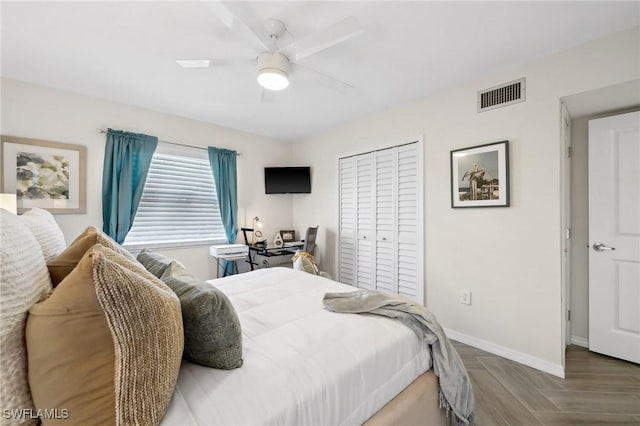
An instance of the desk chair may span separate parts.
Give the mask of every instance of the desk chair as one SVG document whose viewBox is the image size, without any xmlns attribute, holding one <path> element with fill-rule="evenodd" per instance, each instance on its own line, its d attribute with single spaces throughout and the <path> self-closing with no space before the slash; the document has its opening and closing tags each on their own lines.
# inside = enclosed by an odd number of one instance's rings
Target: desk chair
<svg viewBox="0 0 640 426">
<path fill-rule="evenodd" d="M 302 251 L 306 252 L 312 255 L 314 255 L 316 244 L 316 239 L 317 233 L 319 226 L 314 227 L 308 227 L 306 231 L 304 242 L 304 247 L 303 245 Z"/>
<path fill-rule="evenodd" d="M 241 230 L 243 234 L 244 240 L 246 245 L 251 247 L 252 246 L 247 235 L 247 231 L 252 233 L 254 232 L 254 228 L 241 228 Z M 258 264 L 254 262 L 254 261 L 251 255 L 251 250 L 250 248 L 246 261 L 250 266 L 250 270 L 253 271 L 255 266 L 258 266 Z"/>
<path fill-rule="evenodd" d="M 305 236 L 304 245 L 301 252 L 307 252 L 313 256 L 315 249 L 316 245 L 315 241 L 317 236 L 318 226 L 312 227 L 307 228 Z M 315 273 L 320 276 L 325 278 L 332 279 L 332 277 L 327 273 L 323 271 L 318 271 L 317 264 L 315 268 Z M 305 268 L 304 270 L 307 272 L 312 272 Z"/>
</svg>

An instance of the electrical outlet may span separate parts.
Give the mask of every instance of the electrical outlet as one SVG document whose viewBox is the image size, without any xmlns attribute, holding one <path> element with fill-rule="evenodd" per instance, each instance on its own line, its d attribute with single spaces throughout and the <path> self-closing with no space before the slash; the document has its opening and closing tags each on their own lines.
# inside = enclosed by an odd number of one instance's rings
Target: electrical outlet
<svg viewBox="0 0 640 426">
<path fill-rule="evenodd" d="M 464 289 L 462 290 L 461 291 L 461 296 L 460 301 L 462 304 L 471 305 L 471 291 L 469 290 Z"/>
</svg>

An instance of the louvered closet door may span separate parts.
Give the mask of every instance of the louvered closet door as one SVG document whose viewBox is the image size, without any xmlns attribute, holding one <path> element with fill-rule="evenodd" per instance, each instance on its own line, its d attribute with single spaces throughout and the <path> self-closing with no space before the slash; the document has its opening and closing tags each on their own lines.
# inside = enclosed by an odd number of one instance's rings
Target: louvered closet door
<svg viewBox="0 0 640 426">
<path fill-rule="evenodd" d="M 395 293 L 397 288 L 396 255 L 396 202 L 397 148 L 392 148 L 375 152 L 375 225 L 376 230 L 375 253 L 375 286 L 378 290 Z"/>
<path fill-rule="evenodd" d="M 356 266 L 357 286 L 362 288 L 371 289 L 375 288 L 374 252 L 375 246 L 374 201 L 374 154 L 370 153 L 355 157 L 356 165 L 356 223 L 357 235 L 356 258 Z"/>
<path fill-rule="evenodd" d="M 356 164 L 355 157 L 340 159 L 339 165 L 340 205 L 340 228 L 339 233 L 340 242 L 339 253 L 340 257 L 339 264 L 339 281 L 346 284 L 353 285 L 357 285 L 355 272 L 356 260 Z"/>
<path fill-rule="evenodd" d="M 422 259 L 423 255 L 422 170 L 422 142 L 418 142 L 341 159 L 339 163 L 340 183 L 340 281 L 358 287 L 402 294 L 423 304 L 423 278 Z"/>
<path fill-rule="evenodd" d="M 422 303 L 423 281 L 421 267 L 421 241 L 422 237 L 421 214 L 421 190 L 419 171 L 417 142 L 398 147 L 397 178 L 397 236 L 398 240 L 397 249 L 397 275 L 398 283 L 397 292 Z"/>
</svg>

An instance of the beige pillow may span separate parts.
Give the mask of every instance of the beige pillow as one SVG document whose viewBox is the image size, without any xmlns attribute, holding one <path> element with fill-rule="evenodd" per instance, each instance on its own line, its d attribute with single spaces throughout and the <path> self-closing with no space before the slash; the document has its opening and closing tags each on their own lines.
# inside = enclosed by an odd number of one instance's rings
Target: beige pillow
<svg viewBox="0 0 640 426">
<path fill-rule="evenodd" d="M 57 286 L 75 267 L 88 249 L 97 244 L 107 247 L 129 259 L 135 262 L 135 259 L 127 250 L 123 248 L 103 232 L 92 226 L 90 226 L 74 240 L 65 251 L 55 258 L 47 263 L 53 287 Z"/>
<path fill-rule="evenodd" d="M 31 231 L 40 245 L 46 262 L 51 260 L 56 257 L 64 251 L 66 247 L 65 238 L 60 228 L 51 213 L 46 210 L 38 208 L 32 208 L 19 217 L 23 222 Z"/>
<path fill-rule="evenodd" d="M 0 407 L 4 410 L 33 409 L 27 376 L 27 355 L 25 341 L 25 327 L 28 310 L 44 295 L 51 289 L 51 284 L 40 246 L 31 232 L 17 216 L 0 208 L 0 347 L 1 351 L 0 362 Z M 35 424 L 37 421 L 26 418 L 6 418 L 3 411 L 2 416 L 2 424 L 12 425 L 23 424 Z"/>
<path fill-rule="evenodd" d="M 73 424 L 111 425 L 142 424 L 157 425 L 163 416 L 173 392 L 180 366 L 184 342 L 180 304 L 174 293 L 160 281 L 146 272 L 142 266 L 111 250 L 98 245 L 87 251 L 73 271 L 58 285 L 49 298 L 33 306 L 28 319 L 26 336 L 29 360 L 29 380 L 36 408 L 66 408 Z M 45 420 L 44 425 L 60 423 L 65 425 L 65 420 Z"/>
</svg>

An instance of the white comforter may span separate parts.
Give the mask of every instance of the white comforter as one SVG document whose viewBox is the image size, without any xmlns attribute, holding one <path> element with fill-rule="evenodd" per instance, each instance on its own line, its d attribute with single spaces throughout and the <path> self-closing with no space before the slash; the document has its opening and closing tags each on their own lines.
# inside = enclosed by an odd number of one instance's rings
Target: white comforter
<svg viewBox="0 0 640 426">
<path fill-rule="evenodd" d="M 243 356 L 244 364 L 241 368 L 229 371 L 208 368 L 184 361 L 173 397 L 162 425 L 335 425 L 360 425 L 421 374 L 431 367 L 429 353 L 421 347 L 418 337 L 409 328 L 391 319 L 377 316 L 332 313 L 323 308 L 322 299 L 325 292 L 354 291 L 352 287 L 299 271 L 283 268 L 270 268 L 210 281 L 227 294 L 236 308 L 242 325 L 244 342 Z"/>
</svg>

